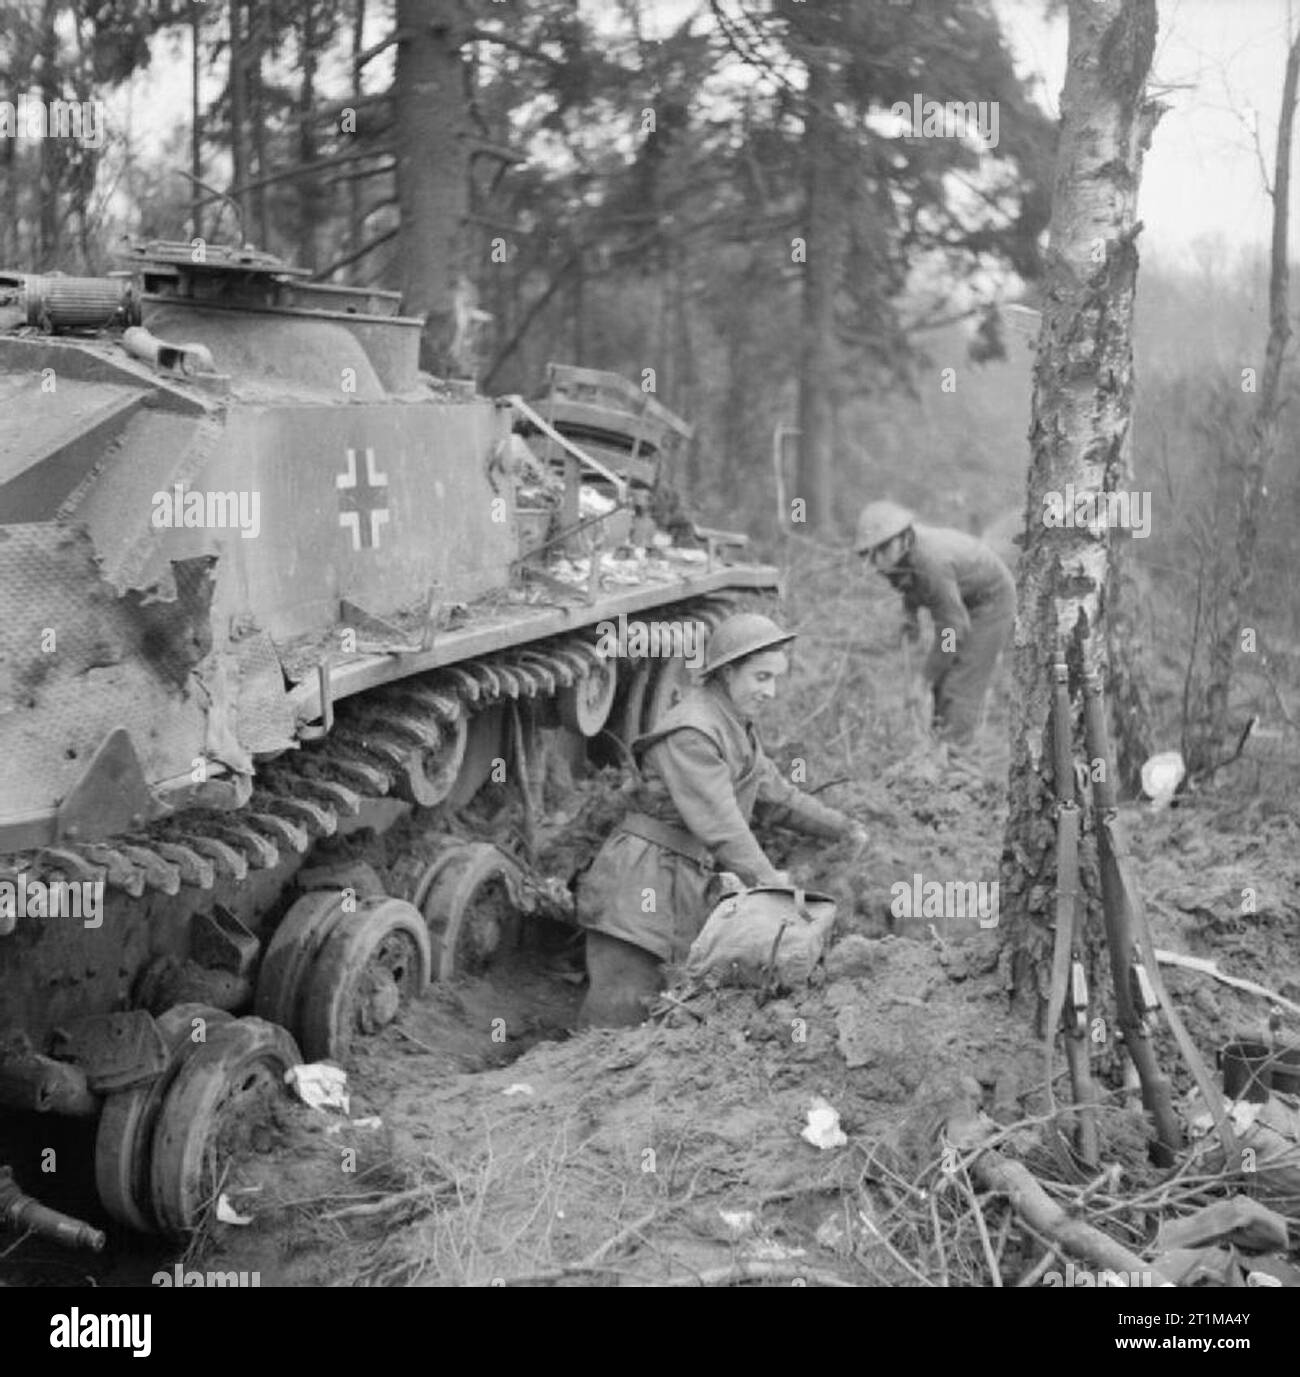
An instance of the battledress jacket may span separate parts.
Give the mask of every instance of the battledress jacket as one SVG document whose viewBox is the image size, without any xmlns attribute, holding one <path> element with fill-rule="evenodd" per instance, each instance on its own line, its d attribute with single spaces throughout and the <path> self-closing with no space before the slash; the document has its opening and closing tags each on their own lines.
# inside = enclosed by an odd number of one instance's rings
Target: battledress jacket
<svg viewBox="0 0 1300 1377">
<path fill-rule="evenodd" d="M 784 779 L 763 751 L 752 722 L 742 715 L 719 684 L 690 689 L 665 715 L 654 732 L 634 742 L 634 753 L 641 759 L 641 783 L 635 794 L 635 812 L 609 836 L 578 889 L 578 917 L 583 926 L 635 944 L 663 960 L 682 960 L 707 917 L 709 880 L 714 870 L 732 871 L 747 885 L 772 882 L 776 873 L 748 826 L 757 804 L 764 807 L 767 820 L 819 837 L 836 838 L 847 834 L 855 824 L 842 813 L 818 802 Z"/>
<path fill-rule="evenodd" d="M 941 678 L 952 659 L 941 650 L 941 633 L 946 627 L 955 630 L 958 647 L 987 623 L 1001 623 L 1014 616 L 1016 598 L 1015 579 L 1003 561 L 982 541 L 959 530 L 915 524 L 913 548 L 899 565 L 886 573 L 887 580 L 903 595 L 905 614 L 913 617 L 922 606 L 929 610 L 936 630 L 935 642 L 925 667 L 926 678 L 932 681 Z"/>
</svg>

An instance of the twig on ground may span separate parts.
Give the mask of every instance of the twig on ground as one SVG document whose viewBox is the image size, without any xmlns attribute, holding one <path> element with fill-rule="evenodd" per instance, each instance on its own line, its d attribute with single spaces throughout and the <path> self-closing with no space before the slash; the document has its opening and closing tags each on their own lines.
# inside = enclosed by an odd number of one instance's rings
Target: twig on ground
<svg viewBox="0 0 1300 1377">
<path fill-rule="evenodd" d="M 645 1281 L 643 1285 L 673 1287 L 729 1285 L 741 1280 L 783 1280 L 810 1285 L 833 1287 L 854 1287 L 854 1283 L 828 1271 L 802 1266 L 795 1262 L 741 1261 L 729 1265 L 699 1272 L 687 1277 L 678 1277 L 660 1281 Z"/>
<path fill-rule="evenodd" d="M 379 1199 L 348 1206 L 319 1216 L 323 1220 L 331 1221 L 348 1218 L 373 1217 L 418 1200 L 430 1205 L 434 1204 L 433 1196 L 452 1190 L 451 1186 L 445 1182 L 441 1187 L 424 1185 Z"/>
<path fill-rule="evenodd" d="M 897 1250 L 865 1211 L 860 1211 L 860 1217 L 868 1232 L 872 1235 L 872 1240 L 865 1246 L 870 1247 L 878 1246 L 883 1247 L 893 1260 L 912 1276 L 929 1288 L 935 1284 L 924 1275 Z"/>
<path fill-rule="evenodd" d="M 981 1207 L 967 1170 L 963 1164 L 961 1171 L 961 1180 L 972 1209 L 974 1219 L 994 1287 L 999 1289 L 1002 1285 L 1002 1280 Z"/>
<path fill-rule="evenodd" d="M 946 1255 L 942 1238 L 942 1231 L 938 1213 L 936 1194 L 931 1193 L 929 1197 L 929 1204 L 935 1242 L 941 1277 L 940 1286 L 945 1287 L 950 1286 Z"/>
<path fill-rule="evenodd" d="M 1155 957 L 1158 963 L 1206 974 L 1233 988 L 1262 997 L 1293 1014 L 1300 1015 L 1300 1005 L 1253 981 L 1229 975 L 1220 970 L 1215 961 L 1156 948 Z"/>
<path fill-rule="evenodd" d="M 439 1055 L 435 1048 L 417 1038 L 398 1025 L 393 1025 L 394 1030 L 397 1034 L 427 1053 L 435 1055 Z"/>
<path fill-rule="evenodd" d="M 1037 1263 L 1015 1283 L 1017 1288 L 1021 1288 L 1034 1286 L 1054 1263 L 1059 1260 L 1059 1254 L 1054 1246 L 1049 1246 Z"/>
</svg>

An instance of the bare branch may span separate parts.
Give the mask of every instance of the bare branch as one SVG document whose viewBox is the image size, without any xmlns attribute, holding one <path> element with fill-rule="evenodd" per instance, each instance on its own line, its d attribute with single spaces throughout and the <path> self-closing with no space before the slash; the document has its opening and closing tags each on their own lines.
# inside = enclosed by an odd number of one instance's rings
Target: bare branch
<svg viewBox="0 0 1300 1377">
<path fill-rule="evenodd" d="M 390 47 L 407 40 L 412 36 L 408 30 L 394 30 L 389 36 L 357 55 L 354 64 L 354 71 L 358 72 L 373 59 Z"/>
<path fill-rule="evenodd" d="M 314 274 L 311 280 L 318 282 L 326 279 L 336 272 L 354 263 L 397 236 L 400 226 L 396 226 L 384 231 L 352 252 L 338 259 L 327 267 Z"/>
</svg>

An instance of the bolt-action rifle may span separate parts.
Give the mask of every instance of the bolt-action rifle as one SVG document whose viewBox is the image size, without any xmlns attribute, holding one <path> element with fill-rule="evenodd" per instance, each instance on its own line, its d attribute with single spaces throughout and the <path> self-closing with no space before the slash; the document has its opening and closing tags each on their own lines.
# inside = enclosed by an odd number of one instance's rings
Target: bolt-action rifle
<svg viewBox="0 0 1300 1377">
<path fill-rule="evenodd" d="M 1049 1102 L 1053 1102 L 1053 1051 L 1058 1024 L 1064 1033 L 1074 1104 L 1079 1107 L 1076 1146 L 1082 1162 L 1095 1169 L 1099 1161 L 1095 1088 L 1092 1080 L 1088 1041 L 1088 988 L 1083 956 L 1084 907 L 1080 900 L 1078 859 L 1080 811 L 1076 802 L 1068 673 L 1063 647 L 1058 647 L 1054 663 L 1053 732 L 1056 799 L 1056 841 L 1057 861 L 1054 953 L 1046 1032 L 1046 1073 Z"/>
<path fill-rule="evenodd" d="M 1159 1148 L 1169 1163 L 1182 1142 L 1182 1132 L 1171 1103 L 1169 1082 L 1159 1070 L 1150 1036 L 1151 1015 L 1162 1009 L 1179 1050 L 1211 1115 L 1229 1161 L 1235 1156 L 1236 1144 L 1221 1096 L 1164 987 L 1141 900 L 1130 879 L 1128 846 L 1118 814 L 1101 675 L 1094 667 L 1084 679 L 1085 732 L 1089 757 L 1103 764 L 1094 787 L 1095 822 L 1097 830 L 1106 925 L 1119 1022 L 1142 1085 L 1143 1102 L 1155 1120 Z"/>
</svg>

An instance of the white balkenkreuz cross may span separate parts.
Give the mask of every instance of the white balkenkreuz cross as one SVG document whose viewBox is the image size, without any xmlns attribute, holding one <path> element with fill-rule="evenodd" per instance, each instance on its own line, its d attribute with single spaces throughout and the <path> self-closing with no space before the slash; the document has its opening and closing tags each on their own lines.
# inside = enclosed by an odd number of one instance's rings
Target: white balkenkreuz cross
<svg viewBox="0 0 1300 1377">
<path fill-rule="evenodd" d="M 346 449 L 347 471 L 335 476 L 340 502 L 339 525 L 350 530 L 353 550 L 380 546 L 379 528 L 389 521 L 389 508 L 379 502 L 386 497 L 387 476 L 376 471 L 374 450 L 367 446 L 364 451 L 365 463 L 365 478 L 358 482 L 356 451 L 351 448 Z"/>
</svg>

